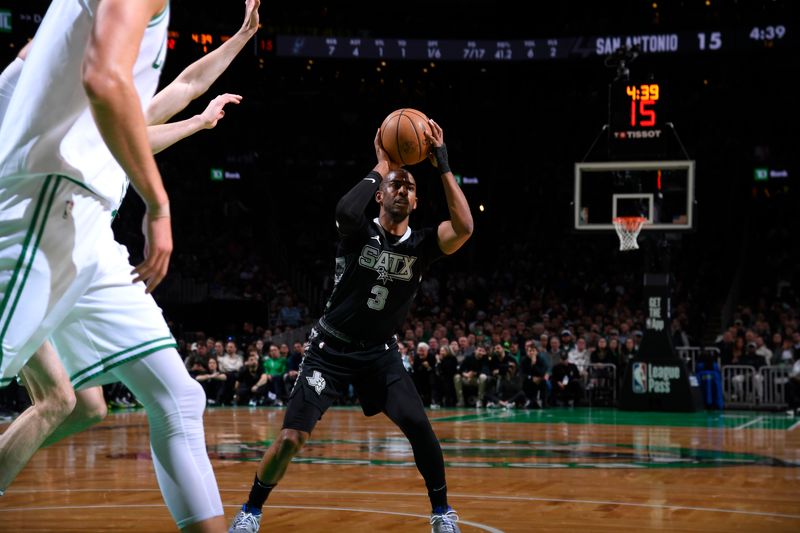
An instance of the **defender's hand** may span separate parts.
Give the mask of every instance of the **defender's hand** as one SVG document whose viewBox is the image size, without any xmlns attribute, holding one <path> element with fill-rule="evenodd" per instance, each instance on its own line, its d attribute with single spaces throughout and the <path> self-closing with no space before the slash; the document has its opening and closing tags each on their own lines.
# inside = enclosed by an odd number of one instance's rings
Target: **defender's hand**
<svg viewBox="0 0 800 533">
<path fill-rule="evenodd" d="M 154 217 L 146 213 L 143 220 L 142 228 L 145 239 L 144 261 L 135 267 L 131 273 L 135 275 L 133 282 L 145 281 L 146 286 L 146 293 L 151 293 L 165 277 L 168 270 L 169 262 L 173 247 L 171 229 L 171 219 L 169 215 Z"/>
<path fill-rule="evenodd" d="M 205 110 L 200 115 L 204 129 L 211 129 L 215 127 L 219 120 L 223 118 L 225 114 L 224 107 L 228 104 L 240 104 L 242 97 L 239 95 L 230 94 L 226 93 L 218 96 L 209 102 Z"/>
<path fill-rule="evenodd" d="M 245 4 L 246 4 L 244 21 L 240 32 L 248 32 L 255 33 L 259 26 L 259 18 L 258 9 L 260 5 L 260 0 L 246 0 Z"/>
</svg>

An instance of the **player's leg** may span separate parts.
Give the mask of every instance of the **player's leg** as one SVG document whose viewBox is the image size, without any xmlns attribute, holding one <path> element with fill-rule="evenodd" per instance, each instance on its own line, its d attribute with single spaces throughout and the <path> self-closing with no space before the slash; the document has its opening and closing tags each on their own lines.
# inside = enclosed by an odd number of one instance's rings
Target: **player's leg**
<svg viewBox="0 0 800 533">
<path fill-rule="evenodd" d="M 107 406 L 101 386 L 95 386 L 84 389 L 75 391 L 76 402 L 74 408 L 67 418 L 55 429 L 45 441 L 41 447 L 45 447 L 53 444 L 67 437 L 84 430 L 104 420 L 107 415 Z"/>
<path fill-rule="evenodd" d="M 417 467 L 425 482 L 432 508 L 431 523 L 434 532 L 443 531 L 459 532 L 456 522 L 459 518 L 448 504 L 444 462 L 440 445 L 424 409 L 422 402 L 410 377 L 405 373 L 397 372 L 400 378 L 389 385 L 386 394 L 384 412 L 401 430 L 410 442 Z"/>
<path fill-rule="evenodd" d="M 104 232 L 96 246 L 98 258 L 96 275 L 60 326 L 51 337 L 75 388 L 80 389 L 121 380 L 145 407 L 149 423 L 152 456 L 162 495 L 178 527 L 187 531 L 225 531 L 225 523 L 221 501 L 211 465 L 206 451 L 202 417 L 205 405 L 205 395 L 200 384 L 190 377 L 175 348 L 176 344 L 157 305 L 142 283 L 133 284 L 127 250 L 115 242 L 110 227 L 103 226 Z"/>
<path fill-rule="evenodd" d="M 76 399 L 67 374 L 58 357 L 49 343 L 45 343 L 28 361 L 21 371 L 21 376 L 33 403 L 31 407 L 26 410 L 6 428 L 5 432 L 0 436 L 0 494 L 2 494 L 48 436 L 69 416 L 75 405 Z"/>
<path fill-rule="evenodd" d="M 248 500 L 234 518 L 229 532 L 236 533 L 255 533 L 259 528 L 263 506 L 272 490 L 283 477 L 291 460 L 301 449 L 318 421 L 338 396 L 343 386 L 335 377 L 328 373 L 315 348 L 308 348 L 288 401 L 282 429 L 279 435 L 271 444 L 263 456 L 251 488 Z"/>
<path fill-rule="evenodd" d="M 165 348 L 140 359 L 129 362 L 111 370 L 112 374 L 126 385 L 144 405 L 150 426 L 150 438 L 154 464 L 161 492 L 178 527 L 184 531 L 216 532 L 226 530 L 222 505 L 212 467 L 207 455 L 202 418 L 205 405 L 205 395 L 200 384 L 190 377 L 175 348 Z"/>
</svg>

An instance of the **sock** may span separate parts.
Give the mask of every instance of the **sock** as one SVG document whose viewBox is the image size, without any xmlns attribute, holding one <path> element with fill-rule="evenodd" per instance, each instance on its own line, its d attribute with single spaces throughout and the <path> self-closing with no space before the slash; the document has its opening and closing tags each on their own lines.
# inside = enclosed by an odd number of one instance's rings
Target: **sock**
<svg viewBox="0 0 800 533">
<path fill-rule="evenodd" d="M 260 512 L 271 491 L 276 485 L 274 484 L 268 485 L 261 482 L 256 475 L 254 478 L 254 482 L 250 492 L 248 500 L 246 505 L 251 512 L 255 510 Z"/>
<path fill-rule="evenodd" d="M 443 514 L 448 511 L 447 496 L 446 484 L 437 489 L 429 489 L 428 492 L 432 507 L 432 514 Z"/>
</svg>

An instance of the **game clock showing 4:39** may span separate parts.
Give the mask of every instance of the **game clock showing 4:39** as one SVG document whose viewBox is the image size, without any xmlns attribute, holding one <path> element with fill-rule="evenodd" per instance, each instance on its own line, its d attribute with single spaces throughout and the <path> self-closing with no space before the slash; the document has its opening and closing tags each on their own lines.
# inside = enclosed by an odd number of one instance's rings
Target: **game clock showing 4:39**
<svg viewBox="0 0 800 533">
<path fill-rule="evenodd" d="M 617 81 L 610 86 L 610 113 L 609 124 L 612 136 L 615 140 L 624 141 L 659 139 L 663 136 L 662 128 L 665 124 L 664 87 L 662 83 L 655 81 L 634 82 L 630 81 Z"/>
</svg>

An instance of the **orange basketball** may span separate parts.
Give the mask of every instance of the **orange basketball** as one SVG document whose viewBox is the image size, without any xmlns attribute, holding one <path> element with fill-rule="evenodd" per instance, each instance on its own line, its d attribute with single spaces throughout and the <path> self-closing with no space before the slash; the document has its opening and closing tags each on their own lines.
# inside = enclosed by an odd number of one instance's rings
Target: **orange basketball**
<svg viewBox="0 0 800 533">
<path fill-rule="evenodd" d="M 410 108 L 404 108 L 393 111 L 385 118 L 380 128 L 381 140 L 383 147 L 394 162 L 403 165 L 412 165 L 423 161 L 429 153 L 429 144 L 424 132 L 431 132 L 428 117 L 420 111 Z"/>
</svg>

